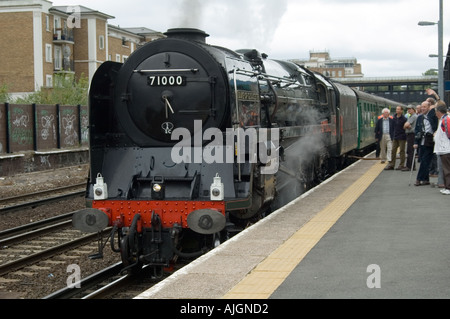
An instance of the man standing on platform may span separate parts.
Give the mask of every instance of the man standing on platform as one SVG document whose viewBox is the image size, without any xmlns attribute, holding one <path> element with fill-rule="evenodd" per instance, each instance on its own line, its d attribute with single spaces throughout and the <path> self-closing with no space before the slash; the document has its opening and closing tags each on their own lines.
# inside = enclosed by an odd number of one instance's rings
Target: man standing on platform
<svg viewBox="0 0 450 319">
<path fill-rule="evenodd" d="M 413 156 L 414 156 L 415 131 L 416 124 L 418 115 L 416 113 L 416 108 L 412 105 L 407 106 L 407 111 L 409 115 L 408 119 L 404 126 L 406 135 L 407 147 L 407 156 L 406 167 L 401 170 L 403 171 L 410 171 L 415 163 Z"/>
<path fill-rule="evenodd" d="M 397 106 L 396 111 L 396 115 L 393 120 L 394 120 L 394 134 L 392 150 L 391 159 L 392 159 L 388 166 L 384 170 L 393 170 L 395 167 L 396 160 L 398 148 L 400 148 L 400 163 L 396 170 L 401 170 L 405 168 L 405 162 L 406 158 L 405 154 L 406 142 L 406 135 L 405 131 L 404 126 L 407 121 L 406 117 L 403 114 L 403 109 L 401 106 Z"/>
<path fill-rule="evenodd" d="M 390 117 L 390 113 L 389 109 L 385 108 L 382 112 L 382 117 L 377 121 L 375 129 L 375 138 L 378 143 L 380 143 L 380 152 L 381 162 L 383 165 L 386 161 L 391 162 L 392 145 L 392 141 L 394 137 L 394 121 L 392 117 Z"/>
<path fill-rule="evenodd" d="M 435 109 L 430 109 L 430 102 L 426 101 L 422 103 L 422 113 L 418 117 L 415 130 L 416 135 L 414 148 L 419 149 L 420 165 L 416 181 L 415 186 L 430 185 L 429 178 L 429 171 L 434 149 L 433 135 L 437 128 L 438 124 L 438 120 Z"/>
</svg>

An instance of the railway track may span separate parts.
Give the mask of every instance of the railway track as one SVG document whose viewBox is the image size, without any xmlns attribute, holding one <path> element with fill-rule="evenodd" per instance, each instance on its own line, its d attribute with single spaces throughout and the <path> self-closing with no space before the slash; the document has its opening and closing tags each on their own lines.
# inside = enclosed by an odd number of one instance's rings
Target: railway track
<svg viewBox="0 0 450 319">
<path fill-rule="evenodd" d="M 78 282 L 78 288 L 74 287 L 65 287 L 42 298 L 43 299 L 131 299 L 169 276 L 171 272 L 164 273 L 161 277 L 155 275 L 152 268 L 145 265 L 140 273 L 134 274 L 122 274 L 121 272 L 124 267 L 121 261 L 83 279 Z M 182 261 L 174 266 L 174 270 L 180 269 L 188 263 Z"/>
<path fill-rule="evenodd" d="M 4 275 L 32 263 L 38 262 L 42 260 L 86 244 L 96 241 L 98 234 L 93 234 L 85 235 L 71 228 L 71 222 L 70 218 L 73 212 L 64 215 L 18 227 L 0 232 L 0 276 Z M 103 232 L 107 233 L 111 230 L 108 229 Z"/>
<path fill-rule="evenodd" d="M 0 231 L 0 298 L 37 298 L 41 298 L 49 292 L 65 286 L 66 282 L 68 265 L 79 264 L 88 276 L 90 272 L 94 272 L 117 260 L 110 254 L 105 253 L 105 260 L 91 261 L 88 256 L 98 250 L 97 244 L 98 234 L 84 234 L 72 228 L 71 217 L 74 212 L 70 212 L 58 216 L 32 223 Z M 109 234 L 111 229 L 106 229 L 102 235 Z"/>
<path fill-rule="evenodd" d="M 5 198 L 0 199 L 0 214 L 2 214 L 13 211 L 30 207 L 35 207 L 47 204 L 51 202 L 59 201 L 64 199 L 78 196 L 82 196 L 85 192 L 85 183 L 81 183 L 79 184 L 71 185 L 63 187 L 47 190 Z"/>
<path fill-rule="evenodd" d="M 65 254 L 69 255 L 81 250 L 84 255 L 83 259 L 88 259 L 88 255 L 93 252 L 93 246 L 97 244 L 98 234 L 91 234 L 85 235 L 71 228 L 71 217 L 76 212 L 70 212 L 62 215 L 5 230 L 0 232 L 0 289 L 2 285 L 2 279 L 17 276 L 29 277 L 30 269 L 35 272 L 44 267 L 38 265 L 44 263 L 57 263 L 58 255 Z M 160 281 L 149 270 L 141 272 L 137 275 L 120 275 L 123 266 L 120 261 L 97 272 L 86 276 L 80 283 L 82 288 L 69 288 L 65 286 L 66 282 L 62 282 L 58 290 L 42 299 L 99 299 L 108 298 L 113 299 L 119 294 L 121 299 L 130 299 Z M 34 286 L 27 277 L 19 280 L 30 286 Z M 111 230 L 110 228 L 103 232 L 102 237 L 108 236 Z M 57 276 L 56 269 L 52 268 L 52 275 Z"/>
<path fill-rule="evenodd" d="M 35 235 L 35 236 L 44 234 L 49 232 L 56 231 L 58 228 L 69 227 L 71 223 L 71 219 L 74 213 L 75 212 L 68 212 L 70 213 L 63 214 L 53 217 L 39 221 L 0 231 L 0 247 L 7 246 L 17 242 L 23 241 L 32 236 Z"/>
<path fill-rule="evenodd" d="M 89 276 L 83 279 L 78 283 L 77 282 L 78 287 L 65 287 L 42 298 L 43 299 L 69 299 L 73 298 L 82 299 L 94 299 L 95 296 L 99 297 L 106 291 L 110 290 L 114 284 L 105 284 L 106 281 L 119 275 L 121 270 L 123 267 L 122 261 L 115 264 Z M 102 285 L 102 283 L 105 285 L 100 288 L 95 289 L 97 285 Z M 121 278 L 127 276 L 120 276 L 118 280 Z"/>
</svg>

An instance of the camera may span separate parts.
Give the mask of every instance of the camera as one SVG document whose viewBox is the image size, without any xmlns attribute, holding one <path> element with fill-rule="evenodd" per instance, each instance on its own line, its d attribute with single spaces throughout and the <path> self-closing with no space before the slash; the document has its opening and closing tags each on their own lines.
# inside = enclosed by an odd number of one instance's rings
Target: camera
<svg viewBox="0 0 450 319">
<path fill-rule="evenodd" d="M 415 139 L 417 140 L 421 140 L 424 136 L 424 132 L 419 132 L 415 135 Z"/>
</svg>

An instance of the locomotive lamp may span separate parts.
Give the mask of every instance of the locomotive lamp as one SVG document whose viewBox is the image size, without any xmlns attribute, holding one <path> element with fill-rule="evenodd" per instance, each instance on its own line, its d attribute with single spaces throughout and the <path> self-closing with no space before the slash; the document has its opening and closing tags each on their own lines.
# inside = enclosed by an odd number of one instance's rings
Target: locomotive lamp
<svg viewBox="0 0 450 319">
<path fill-rule="evenodd" d="M 104 180 L 101 174 L 99 172 L 96 179 L 96 183 L 94 186 L 94 200 L 104 200 L 108 198 L 107 184 L 103 182 L 105 181 Z"/>
<path fill-rule="evenodd" d="M 152 187 L 151 194 L 152 199 L 156 200 L 160 200 L 164 199 L 165 196 L 165 192 L 164 181 L 163 177 L 155 177 L 152 183 Z"/>
<path fill-rule="evenodd" d="M 218 173 L 217 173 L 213 180 L 213 183 L 211 184 L 210 191 L 210 197 L 212 201 L 222 201 L 224 198 L 224 185 L 221 181 L 221 178 Z"/>
</svg>

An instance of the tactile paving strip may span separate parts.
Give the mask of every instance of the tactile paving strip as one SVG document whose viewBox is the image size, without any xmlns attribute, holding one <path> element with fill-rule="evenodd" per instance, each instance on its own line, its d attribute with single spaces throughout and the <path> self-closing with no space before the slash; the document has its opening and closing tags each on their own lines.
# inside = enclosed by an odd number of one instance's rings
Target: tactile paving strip
<svg viewBox="0 0 450 319">
<path fill-rule="evenodd" d="M 385 165 L 375 165 L 349 187 L 338 197 L 314 217 L 278 248 L 254 269 L 239 283 L 234 287 L 222 298 L 227 299 L 267 299 L 283 282 L 292 271 L 337 221 L 362 194 L 380 174 L 384 170 Z"/>
</svg>

